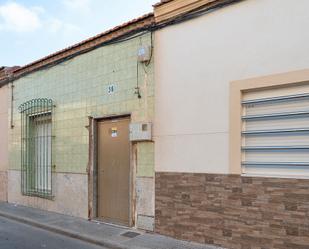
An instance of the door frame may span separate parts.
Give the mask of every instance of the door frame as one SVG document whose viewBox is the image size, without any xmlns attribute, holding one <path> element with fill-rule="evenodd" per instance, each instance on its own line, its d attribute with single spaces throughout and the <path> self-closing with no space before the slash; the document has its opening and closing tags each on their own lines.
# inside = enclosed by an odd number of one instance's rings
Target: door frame
<svg viewBox="0 0 309 249">
<path fill-rule="evenodd" d="M 98 123 L 101 122 L 120 119 L 129 119 L 131 122 L 131 113 L 126 113 L 124 114 L 116 115 L 112 115 L 93 117 L 89 117 L 89 124 L 87 127 L 89 131 L 89 157 L 87 169 L 88 177 L 88 220 L 98 220 L 98 173 L 98 158 L 97 160 L 98 152 Z M 129 183 L 130 187 L 129 194 L 129 227 L 135 226 L 136 215 L 135 214 L 136 196 L 135 192 L 136 164 L 136 157 L 137 149 L 136 145 L 130 142 L 130 166 Z"/>
</svg>

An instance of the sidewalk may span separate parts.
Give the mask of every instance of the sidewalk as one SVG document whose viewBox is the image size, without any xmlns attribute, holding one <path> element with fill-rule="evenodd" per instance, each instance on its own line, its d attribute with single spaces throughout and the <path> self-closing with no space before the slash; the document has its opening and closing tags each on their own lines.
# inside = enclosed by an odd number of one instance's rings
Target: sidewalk
<svg viewBox="0 0 309 249">
<path fill-rule="evenodd" d="M 173 239 L 168 237 L 127 228 L 101 223 L 89 221 L 82 219 L 41 210 L 17 205 L 0 202 L 0 216 L 11 219 L 37 227 L 53 232 L 92 243 L 98 245 L 107 247 L 111 249 L 219 249 L 219 247 L 210 246 Z"/>
</svg>

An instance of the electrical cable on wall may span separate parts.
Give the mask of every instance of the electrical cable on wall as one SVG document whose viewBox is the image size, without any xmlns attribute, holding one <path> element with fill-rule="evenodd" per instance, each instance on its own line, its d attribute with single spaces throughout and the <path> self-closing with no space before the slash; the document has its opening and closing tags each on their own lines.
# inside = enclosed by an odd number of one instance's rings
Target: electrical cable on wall
<svg viewBox="0 0 309 249">
<path fill-rule="evenodd" d="M 140 100 L 141 98 L 142 97 L 140 93 L 139 80 L 139 63 L 137 60 L 136 69 L 136 82 L 135 93 Z"/>
<path fill-rule="evenodd" d="M 10 126 L 12 130 L 14 127 L 13 112 L 14 112 L 13 107 L 14 109 L 14 84 L 12 81 L 11 86 L 11 109 L 10 116 L 11 114 L 10 121 Z"/>
</svg>

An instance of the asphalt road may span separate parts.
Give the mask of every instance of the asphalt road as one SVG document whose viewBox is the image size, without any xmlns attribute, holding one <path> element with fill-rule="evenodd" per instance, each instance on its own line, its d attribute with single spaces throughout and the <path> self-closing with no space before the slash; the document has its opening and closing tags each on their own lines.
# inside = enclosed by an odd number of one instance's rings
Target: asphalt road
<svg viewBox="0 0 309 249">
<path fill-rule="evenodd" d="M 3 249 L 67 249 L 108 249 L 102 247 L 83 242 L 76 239 L 71 238 L 53 233 L 14 221 L 0 217 L 0 248 Z"/>
</svg>

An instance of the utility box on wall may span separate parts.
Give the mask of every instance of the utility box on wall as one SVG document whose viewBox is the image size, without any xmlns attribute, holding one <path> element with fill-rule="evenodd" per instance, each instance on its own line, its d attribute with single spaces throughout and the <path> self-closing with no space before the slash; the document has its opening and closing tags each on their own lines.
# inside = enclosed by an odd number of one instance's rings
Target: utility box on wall
<svg viewBox="0 0 309 249">
<path fill-rule="evenodd" d="M 150 61 L 151 57 L 151 47 L 149 46 L 142 46 L 140 47 L 139 48 L 137 53 L 138 59 L 138 61 L 141 62 L 146 62 Z"/>
<path fill-rule="evenodd" d="M 152 123 L 142 122 L 140 123 L 131 123 L 130 126 L 130 141 L 151 141 L 152 139 Z"/>
</svg>

